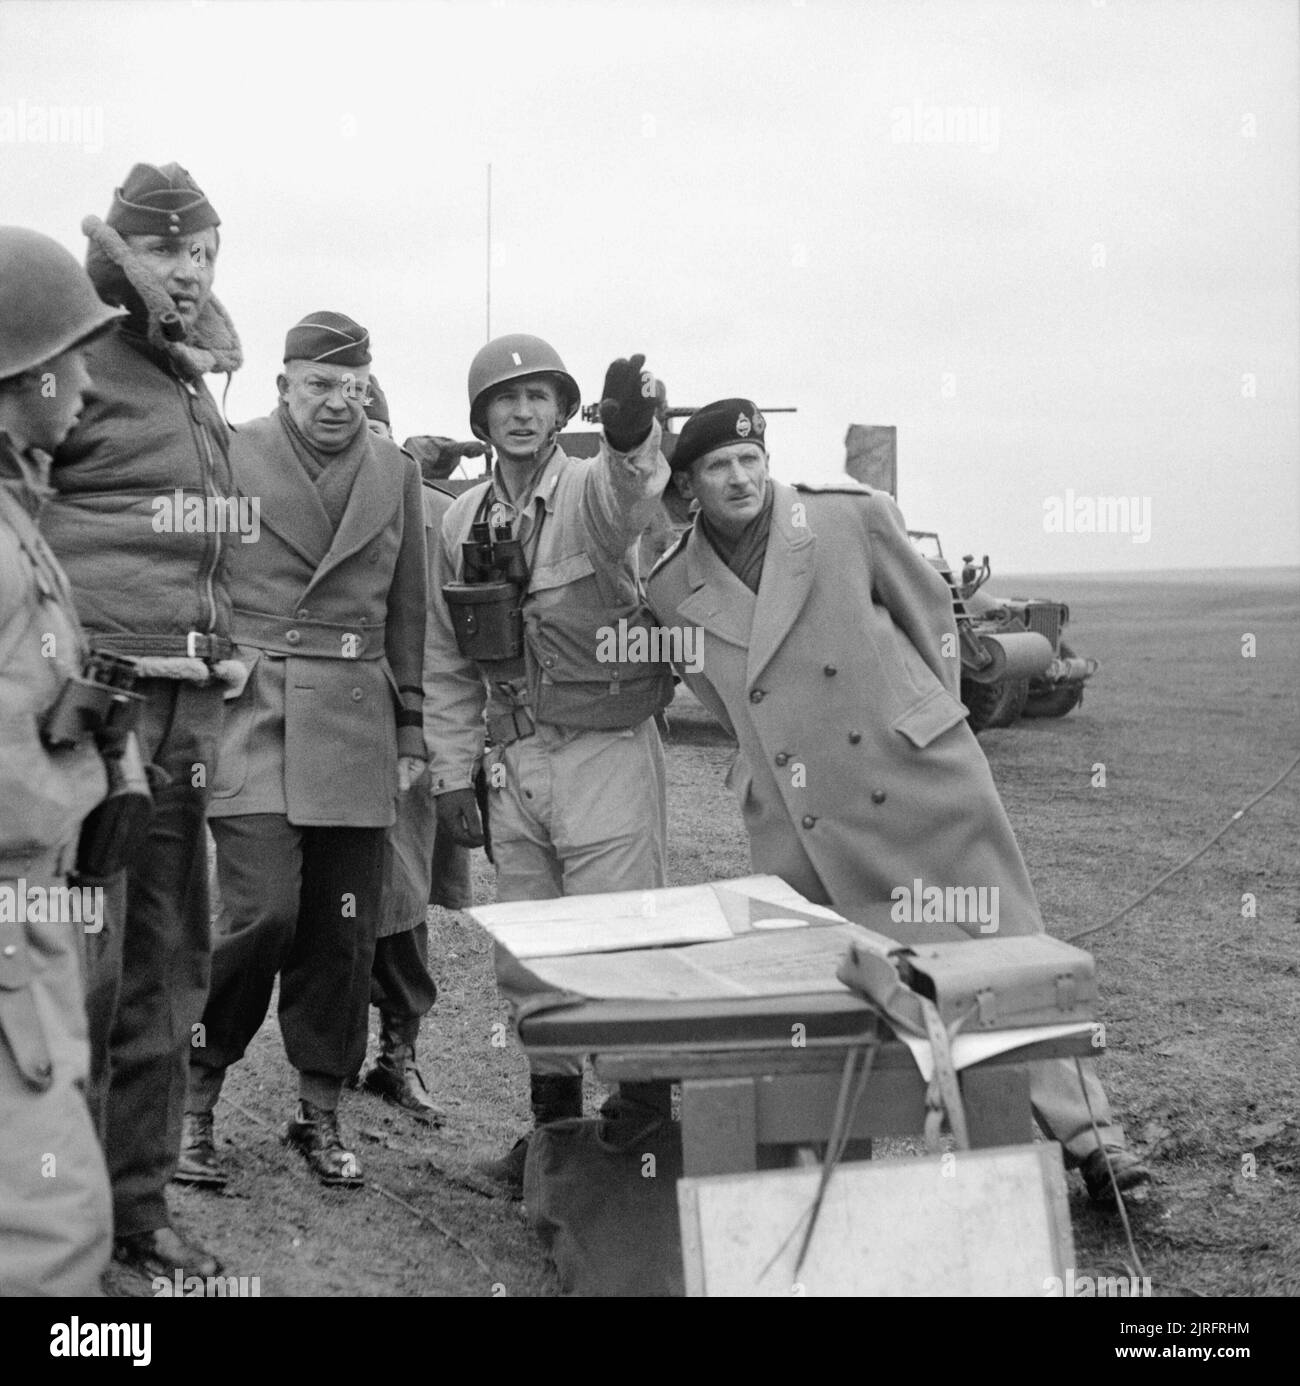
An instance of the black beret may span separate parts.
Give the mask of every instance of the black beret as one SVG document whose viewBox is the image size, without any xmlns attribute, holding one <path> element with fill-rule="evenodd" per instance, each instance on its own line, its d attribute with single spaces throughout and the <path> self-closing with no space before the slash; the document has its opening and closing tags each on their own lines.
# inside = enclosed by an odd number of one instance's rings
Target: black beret
<svg viewBox="0 0 1300 1386">
<path fill-rule="evenodd" d="M 122 235 L 142 234 L 184 236 L 205 228 L 219 226 L 220 220 L 205 195 L 185 169 L 175 162 L 160 166 L 139 162 L 130 171 L 123 185 L 115 190 L 113 202 L 105 223 Z"/>
<path fill-rule="evenodd" d="M 377 377 L 372 373 L 369 378 L 368 387 L 370 402 L 364 408 L 365 416 L 369 419 L 391 425 L 391 421 L 387 399 L 380 385 Z"/>
<path fill-rule="evenodd" d="M 283 361 L 303 360 L 355 367 L 370 364 L 369 332 L 345 315 L 325 310 L 309 314 L 288 331 Z"/>
<path fill-rule="evenodd" d="M 754 402 L 743 398 L 730 398 L 708 404 L 691 415 L 681 431 L 670 463 L 673 472 L 688 470 L 695 460 L 719 447 L 748 442 L 754 443 L 766 450 L 764 440 L 766 421 Z"/>
</svg>

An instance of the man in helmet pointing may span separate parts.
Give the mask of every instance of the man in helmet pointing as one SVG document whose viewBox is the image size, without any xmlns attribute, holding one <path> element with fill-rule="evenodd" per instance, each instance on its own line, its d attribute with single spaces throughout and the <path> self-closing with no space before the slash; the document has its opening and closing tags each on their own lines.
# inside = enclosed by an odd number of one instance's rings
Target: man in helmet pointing
<svg viewBox="0 0 1300 1386">
<path fill-rule="evenodd" d="M 569 459 L 555 440 L 581 401 L 576 382 L 549 343 L 519 333 L 489 341 L 470 365 L 470 428 L 498 454 L 491 478 L 461 495 L 444 516 L 436 589 L 431 593 L 426 668 L 435 671 L 424 710 L 439 828 L 466 845 L 481 845 L 484 836 L 472 782 L 488 730 L 486 776 L 499 901 L 663 887 L 665 880 L 666 808 L 663 752 L 654 718 L 672 697 L 671 670 L 665 663 L 607 659 L 611 642 L 601 633 L 649 626 L 636 567 L 636 540 L 652 516 L 669 475 L 654 414 L 654 382 L 640 355 L 610 365 L 602 396 L 603 445 L 596 459 Z M 533 1067 L 530 1104 L 537 1124 L 581 1115 L 581 1055 Z M 521 1189 L 526 1142 L 521 1140 L 505 1158 L 480 1167 L 515 1191 Z M 625 1090 L 624 1097 L 663 1106 L 667 1092 Z"/>
</svg>

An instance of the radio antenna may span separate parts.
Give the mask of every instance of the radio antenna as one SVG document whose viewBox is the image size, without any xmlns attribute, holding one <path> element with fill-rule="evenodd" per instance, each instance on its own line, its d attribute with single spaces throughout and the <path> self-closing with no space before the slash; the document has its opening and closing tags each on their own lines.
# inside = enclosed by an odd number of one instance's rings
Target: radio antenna
<svg viewBox="0 0 1300 1386">
<path fill-rule="evenodd" d="M 486 231 L 486 340 L 491 340 L 491 282 L 492 260 L 492 166 L 489 161 L 487 166 Z"/>
</svg>

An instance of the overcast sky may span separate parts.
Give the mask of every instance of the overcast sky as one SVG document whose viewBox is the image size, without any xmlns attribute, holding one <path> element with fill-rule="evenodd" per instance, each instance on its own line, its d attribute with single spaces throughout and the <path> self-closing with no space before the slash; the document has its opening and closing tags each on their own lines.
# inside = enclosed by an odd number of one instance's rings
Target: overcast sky
<svg viewBox="0 0 1300 1386">
<path fill-rule="evenodd" d="M 82 215 L 103 214 L 132 163 L 181 161 L 204 187 L 223 220 L 216 289 L 235 319 L 247 353 L 228 400 L 235 423 L 270 410 L 285 330 L 307 311 L 332 307 L 368 325 L 397 433 L 467 433 L 466 368 L 486 334 L 486 165 L 493 165 L 492 332 L 529 331 L 551 340 L 592 400 L 609 358 L 641 349 L 681 406 L 737 394 L 800 410 L 768 421 L 774 471 L 786 480 L 837 473 L 849 422 L 897 425 L 901 505 L 912 527 L 939 530 L 950 555 L 987 550 L 996 570 L 1054 572 L 1300 563 L 1300 191 L 1297 5 L 1291 0 L 1050 0 L 914 3 L 521 3 L 34 3 L 0 2 L 0 220 L 40 228 L 83 255 Z M 1130 533 L 1069 533 L 1085 501 L 1131 497 Z"/>
</svg>

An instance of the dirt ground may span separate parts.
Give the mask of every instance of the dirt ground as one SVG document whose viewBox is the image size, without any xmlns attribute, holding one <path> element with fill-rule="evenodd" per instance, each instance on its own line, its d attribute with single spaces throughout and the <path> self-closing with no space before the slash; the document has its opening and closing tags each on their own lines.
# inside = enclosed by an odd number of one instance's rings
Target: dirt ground
<svg viewBox="0 0 1300 1386">
<path fill-rule="evenodd" d="M 1299 770 L 1189 867 L 1126 918 L 1085 942 L 1098 959 L 1108 1051 L 1101 1069 L 1115 1106 L 1156 1174 L 1156 1196 L 1134 1218 L 1137 1255 L 1157 1294 L 1295 1295 L 1300 1292 L 1300 1178 L 1297 1174 L 1300 874 L 1295 827 Z M 1027 721 L 981 738 L 1031 870 L 1050 931 L 1062 938 L 1108 918 L 1203 844 L 1300 752 L 1300 573 L 1271 571 L 1164 578 L 1060 578 L 992 584 L 1003 595 L 1054 595 L 1071 603 L 1070 643 L 1103 663 L 1082 707 L 1061 720 Z M 276 1025 L 269 1022 L 230 1079 L 217 1115 L 218 1145 L 233 1174 L 223 1195 L 173 1189 L 177 1219 L 222 1256 L 228 1273 L 259 1277 L 262 1296 L 554 1295 L 559 1289 L 519 1205 L 486 1194 L 469 1171 L 474 1156 L 502 1150 L 527 1124 L 526 1066 L 517 1048 L 493 1046 L 493 1024 L 501 1019 L 485 937 L 465 916 L 434 911 L 432 942 L 441 997 L 425 1025 L 421 1059 L 434 1095 L 451 1113 L 443 1130 L 428 1132 L 368 1095 L 346 1093 L 341 1116 L 370 1177 L 364 1191 L 323 1191 L 276 1138 L 295 1094 Z M 672 882 L 686 884 L 748 873 L 750 866 L 736 807 L 721 781 L 731 752 L 690 698 L 678 697 L 669 756 Z M 1069 1178 L 1079 1273 L 1127 1274 L 1132 1260 L 1117 1218 L 1091 1211 L 1076 1175 Z M 491 871 L 476 853 L 476 900 L 492 899 Z M 118 1272 L 116 1293 L 149 1294 L 149 1284 Z"/>
</svg>

